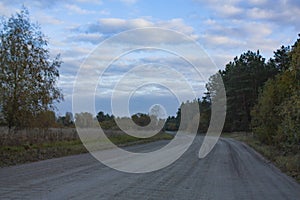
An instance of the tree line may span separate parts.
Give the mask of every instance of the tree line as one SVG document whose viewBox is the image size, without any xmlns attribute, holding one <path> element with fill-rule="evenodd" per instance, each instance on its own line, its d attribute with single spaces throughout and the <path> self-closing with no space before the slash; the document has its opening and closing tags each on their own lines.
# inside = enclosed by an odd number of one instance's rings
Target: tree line
<svg viewBox="0 0 300 200">
<path fill-rule="evenodd" d="M 163 129 L 175 131 L 181 127 L 188 128 L 192 125 L 198 124 L 198 132 L 206 132 L 211 118 L 211 103 L 217 95 L 217 76 L 221 75 L 226 90 L 227 104 L 226 118 L 223 132 L 252 131 L 259 140 L 267 144 L 274 144 L 281 148 L 285 148 L 294 151 L 299 150 L 300 136 L 300 43 L 300 38 L 291 46 L 282 46 L 274 52 L 273 57 L 267 60 L 258 52 L 248 51 L 236 57 L 226 65 L 224 69 L 211 76 L 206 86 L 207 91 L 202 98 L 181 103 L 175 116 L 168 116 Z M 0 123 L 9 127 L 48 127 L 54 124 L 64 126 L 73 126 L 75 121 L 85 123 L 100 123 L 103 128 L 116 128 L 115 117 L 100 111 L 95 118 L 89 113 L 81 113 L 75 114 L 74 119 L 70 112 L 63 116 L 56 118 L 54 111 L 54 104 L 63 100 L 63 94 L 56 84 L 60 74 L 58 70 L 62 63 L 60 55 L 51 58 L 48 46 L 48 42 L 39 25 L 31 22 L 28 10 L 24 8 L 9 18 L 5 18 L 0 25 Z M 124 117 L 124 121 L 131 119 L 140 126 L 146 126 L 152 119 L 149 114 L 138 113 L 130 117 Z M 199 121 L 194 117 L 195 113 L 194 106 L 199 106 L 201 116 Z M 183 116 L 189 118 L 182 123 Z"/>
<path fill-rule="evenodd" d="M 30 128 L 37 127 L 41 128 L 56 127 L 74 127 L 74 123 L 87 127 L 93 127 L 100 123 L 101 127 L 105 129 L 116 129 L 117 127 L 114 116 L 100 111 L 95 118 L 91 113 L 86 112 L 76 113 L 74 117 L 72 113 L 68 112 L 63 116 L 56 117 L 55 112 L 55 103 L 63 101 L 63 94 L 56 84 L 59 77 L 59 68 L 61 67 L 62 61 L 59 54 L 52 58 L 48 47 L 48 41 L 46 37 L 42 32 L 40 26 L 36 23 L 31 23 L 29 12 L 27 8 L 23 7 L 20 11 L 8 18 L 4 17 L 0 24 L 0 121 L 0 125 L 4 125 L 9 127 L 9 129 L 16 128 Z M 138 125 L 143 127 L 149 124 L 151 120 L 156 120 L 161 124 L 161 120 L 149 114 L 137 113 L 130 117 L 116 118 L 119 120 L 124 121 L 132 120 Z"/>
<path fill-rule="evenodd" d="M 244 131 L 248 132 L 252 131 L 254 135 L 262 142 L 268 144 L 276 145 L 280 148 L 291 150 L 295 152 L 299 151 L 300 143 L 300 39 L 299 39 L 291 46 L 282 46 L 278 49 L 274 51 L 273 57 L 267 60 L 261 55 L 259 51 L 254 52 L 248 51 L 235 58 L 226 65 L 224 69 L 217 72 L 222 77 L 226 92 L 227 103 L 226 117 L 223 132 L 237 132 Z M 187 105 L 197 103 L 200 110 L 200 118 L 198 132 L 206 132 L 210 121 L 211 110 L 212 94 L 217 93 L 216 86 L 216 74 L 210 77 L 206 87 L 207 91 L 202 99 L 199 99 L 182 103 L 176 115 L 168 118 L 165 126 L 166 130 L 177 130 L 180 125 L 181 108 Z"/>
</svg>

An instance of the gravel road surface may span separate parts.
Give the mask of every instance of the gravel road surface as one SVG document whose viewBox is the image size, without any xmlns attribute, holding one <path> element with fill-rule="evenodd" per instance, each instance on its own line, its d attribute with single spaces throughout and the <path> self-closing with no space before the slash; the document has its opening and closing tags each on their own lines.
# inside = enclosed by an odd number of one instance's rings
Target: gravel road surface
<svg viewBox="0 0 300 200">
<path fill-rule="evenodd" d="M 0 168 L 0 199 L 122 199 L 126 200 L 133 199 L 180 199 L 227 200 L 237 199 L 272 200 L 283 199 L 300 200 L 300 185 L 291 178 L 282 173 L 270 163 L 265 160 L 257 153 L 246 145 L 232 139 L 221 138 L 213 150 L 208 156 L 203 159 L 198 158 L 198 152 L 204 137 L 197 136 L 194 142 L 187 152 L 179 159 L 171 165 L 158 171 L 141 174 L 131 174 L 117 171 L 109 168 L 100 163 L 89 154 L 84 154 L 53 159 L 10 167 Z M 136 152 L 148 152 L 161 147 L 168 143 L 168 141 L 160 141 L 151 143 L 126 147 L 125 150 Z"/>
</svg>

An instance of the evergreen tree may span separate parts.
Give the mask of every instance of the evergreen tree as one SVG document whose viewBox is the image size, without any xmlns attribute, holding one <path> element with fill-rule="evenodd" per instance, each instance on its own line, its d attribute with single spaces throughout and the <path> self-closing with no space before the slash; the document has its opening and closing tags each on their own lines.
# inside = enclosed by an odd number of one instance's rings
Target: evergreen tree
<svg viewBox="0 0 300 200">
<path fill-rule="evenodd" d="M 235 57 L 233 62 L 229 62 L 226 66 L 224 70 L 220 71 L 219 72 L 222 76 L 226 91 L 227 101 L 227 113 L 225 124 L 224 131 L 247 131 L 251 129 L 250 123 L 251 121 L 251 117 L 250 112 L 256 101 L 258 96 L 258 92 L 267 79 L 274 76 L 277 72 L 277 71 L 274 65 L 269 65 L 265 63 L 265 59 L 260 55 L 259 51 L 255 52 L 248 51 L 239 57 Z M 209 81 L 207 85 L 208 91 L 213 95 L 217 87 L 213 85 L 215 85 L 214 76 L 212 76 Z"/>
</svg>

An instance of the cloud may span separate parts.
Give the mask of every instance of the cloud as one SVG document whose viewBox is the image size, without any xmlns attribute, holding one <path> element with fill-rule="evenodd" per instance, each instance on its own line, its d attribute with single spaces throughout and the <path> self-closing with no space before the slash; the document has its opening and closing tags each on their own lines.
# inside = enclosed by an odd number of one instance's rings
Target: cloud
<svg viewBox="0 0 300 200">
<path fill-rule="evenodd" d="M 190 90 L 187 89 L 186 84 L 187 82 L 193 88 L 197 96 L 201 96 L 205 90 L 205 84 L 209 75 L 216 72 L 216 68 L 210 63 L 204 63 L 202 70 L 196 69 L 189 63 L 183 59 L 175 55 L 148 50 L 149 52 L 136 52 L 122 56 L 113 62 L 105 71 L 99 80 L 101 66 L 94 65 L 90 66 L 84 66 L 83 76 L 77 79 L 79 85 L 78 91 L 87 94 L 94 94 L 99 97 L 104 97 L 109 98 L 115 91 L 116 96 L 121 98 L 122 96 L 127 95 L 133 91 L 138 90 L 135 94 L 137 96 L 146 96 L 150 95 L 161 96 L 167 97 L 173 94 L 160 87 L 151 85 L 149 87 L 143 86 L 143 83 L 158 83 L 158 85 L 168 86 L 172 85 L 174 92 L 178 95 L 184 96 L 188 99 L 191 95 Z M 189 58 L 194 63 L 203 63 L 196 60 L 200 58 Z M 95 92 L 95 83 L 100 80 L 97 91 Z M 119 81 L 122 81 L 117 89 L 115 87 Z M 200 76 L 199 71 L 203 72 Z M 99 59 L 102 60 L 102 54 Z M 68 83 L 71 81 L 65 81 Z"/>
<path fill-rule="evenodd" d="M 100 43 L 104 38 L 102 37 L 104 36 L 98 33 L 77 33 L 79 34 L 74 34 L 70 36 L 67 37 L 66 41 L 71 42 L 79 42 L 95 44 L 95 45 Z"/>
<path fill-rule="evenodd" d="M 214 0 L 210 1 L 200 0 L 194 0 L 202 5 L 207 7 L 214 12 L 214 17 L 218 18 L 222 18 L 222 20 L 231 20 L 236 19 L 248 21 L 251 20 L 255 21 L 258 20 L 262 20 L 266 22 L 277 24 L 279 26 L 290 26 L 295 28 L 300 26 L 300 21 L 299 23 L 298 17 L 300 14 L 300 2 L 297 0 L 251 0 L 247 1 L 235 0 L 228 1 L 222 0 Z"/>
<path fill-rule="evenodd" d="M 83 3 L 87 3 L 92 4 L 90 3 L 101 5 L 103 4 L 103 1 L 101 0 L 76 0 L 76 2 Z"/>
<path fill-rule="evenodd" d="M 43 12 L 38 12 L 33 16 L 34 18 L 33 22 L 34 21 L 36 20 L 34 19 L 38 19 L 39 23 L 42 24 L 56 25 L 60 25 L 64 23 L 62 20 L 58 19 L 54 16 L 46 14 Z"/>
<path fill-rule="evenodd" d="M 230 17 L 234 17 L 242 14 L 243 13 L 243 9 L 237 6 L 229 4 L 224 4 L 222 5 L 216 6 L 216 11 L 223 16 Z"/>
<path fill-rule="evenodd" d="M 75 14 L 83 15 L 88 14 L 95 14 L 95 11 L 92 11 L 80 8 L 80 7 L 74 4 L 66 4 L 65 7 L 70 13 Z"/>
<path fill-rule="evenodd" d="M 200 40 L 204 42 L 208 46 L 215 47 L 213 46 L 221 47 L 219 46 L 226 47 L 230 47 L 234 46 L 243 45 L 243 42 L 241 40 L 233 39 L 230 38 L 224 35 L 217 35 L 209 34 L 205 34 L 200 36 Z"/>
<path fill-rule="evenodd" d="M 110 15 L 110 11 L 106 9 L 102 10 L 100 10 L 99 14 L 102 15 Z"/>
<path fill-rule="evenodd" d="M 139 0 L 120 0 L 120 2 L 127 4 L 130 4 L 128 5 L 133 4 L 134 4 Z"/>
<path fill-rule="evenodd" d="M 277 0 L 273 1 L 267 0 L 252 0 L 248 1 L 234 0 L 229 1 L 221 0 L 203 1 L 205 0 L 194 0 L 202 6 L 209 8 L 212 12 L 208 19 L 203 21 L 204 26 L 200 34 L 199 42 L 209 49 L 212 49 L 222 54 L 239 52 L 259 49 L 265 52 L 268 57 L 272 56 L 273 51 L 285 42 L 290 42 L 282 36 L 279 40 L 278 34 L 286 35 L 288 30 L 296 29 L 300 26 L 300 22 L 295 18 L 300 15 L 299 7 L 300 5 L 299 1 L 291 0 Z M 217 49 L 223 49 L 222 53 Z"/>
<path fill-rule="evenodd" d="M 101 18 L 95 22 L 84 25 L 75 26 L 70 29 L 73 34 L 80 34 L 76 41 L 88 41 L 89 39 L 86 37 L 96 34 L 103 36 L 102 39 L 106 38 L 124 31 L 133 29 L 142 28 L 157 27 L 177 31 L 186 35 L 194 39 L 198 39 L 199 36 L 194 31 L 193 27 L 186 25 L 183 19 L 177 18 L 168 20 L 164 20 L 156 21 L 148 19 L 141 18 L 129 19 L 128 20 L 119 18 Z M 138 43 L 144 43 L 146 38 L 148 43 L 153 42 L 153 43 L 160 42 L 180 42 L 179 36 L 174 38 L 171 34 L 163 34 L 161 31 L 158 36 L 157 31 L 148 29 L 150 30 L 144 31 L 140 31 L 139 35 L 126 35 L 127 42 Z M 94 38 L 91 37 L 89 42 L 95 42 Z M 132 38 L 132 41 L 128 41 L 128 38 Z M 127 34 L 131 34 L 130 32 Z"/>
<path fill-rule="evenodd" d="M 278 37 L 274 37 L 275 34 L 279 34 L 276 32 L 277 26 L 270 23 L 257 22 L 253 21 L 233 20 L 230 24 L 222 23 L 217 22 L 212 25 L 208 26 L 207 30 L 203 31 L 203 34 L 200 34 L 199 42 L 207 49 L 211 52 L 213 57 L 216 55 L 213 54 L 228 55 L 228 53 L 232 53 L 232 58 L 244 52 L 249 50 L 254 51 L 258 50 L 265 55 L 267 59 L 273 55 L 273 51 L 281 45 L 285 44 L 283 39 L 279 39 Z M 218 65 L 219 67 L 223 67 L 226 65 Z M 218 63 L 221 63 L 219 59 Z"/>
<path fill-rule="evenodd" d="M 6 5 L 2 2 L 0 2 L 0 11 L 1 15 L 3 15 L 7 17 L 12 14 L 13 9 Z"/>
<path fill-rule="evenodd" d="M 21 7 L 23 5 L 30 7 L 37 7 L 43 9 L 51 8 L 58 3 L 63 2 L 59 0 L 51 0 L 53 1 L 45 0 L 24 0 L 21 2 L 18 0 L 2 0 L 2 3 L 7 6 L 17 6 Z M 64 0 L 66 1 L 68 0 Z"/>
<path fill-rule="evenodd" d="M 112 34 L 115 34 L 126 30 L 138 28 L 145 27 L 153 26 L 153 23 L 144 19 L 140 18 L 128 20 L 117 18 L 103 18 L 96 21 L 98 22 L 87 24 L 88 25 L 83 25 L 73 28 L 74 31 L 90 33 Z"/>
</svg>

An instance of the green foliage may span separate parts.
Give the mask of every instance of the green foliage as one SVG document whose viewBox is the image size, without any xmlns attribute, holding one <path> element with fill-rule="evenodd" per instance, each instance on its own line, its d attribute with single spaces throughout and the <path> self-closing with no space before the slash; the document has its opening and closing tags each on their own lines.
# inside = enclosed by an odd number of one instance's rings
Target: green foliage
<svg viewBox="0 0 300 200">
<path fill-rule="evenodd" d="M 14 127 L 26 127 L 30 125 L 30 122 L 42 112 L 53 109 L 53 102 L 63 100 L 61 92 L 55 85 L 56 81 L 59 76 L 58 68 L 62 63 L 59 55 L 51 60 L 49 50 L 47 49 L 48 43 L 41 31 L 39 26 L 30 22 L 29 12 L 24 7 L 22 10 L 9 18 L 4 20 L 1 25 L 0 36 L 0 90 L 1 94 L 0 101 L 0 106 L 5 120 L 9 128 Z"/>
<path fill-rule="evenodd" d="M 224 131 L 249 131 L 251 128 L 250 123 L 251 119 L 250 112 L 255 103 L 257 99 L 258 95 L 260 89 L 268 78 L 273 77 L 278 71 L 273 64 L 266 64 L 265 59 L 260 55 L 259 51 L 255 52 L 248 51 L 239 57 L 235 57 L 233 62 L 229 62 L 226 66 L 225 70 L 220 70 L 219 72 L 222 76 L 226 91 L 227 101 L 227 113 L 224 127 Z M 212 97 L 217 95 L 218 87 L 218 83 L 215 79 L 216 75 L 211 76 L 207 85 L 207 88 Z"/>
<path fill-rule="evenodd" d="M 103 111 L 102 111 L 98 112 L 98 113 L 96 117 L 102 129 L 106 129 L 104 130 L 111 129 L 118 129 L 113 115 L 106 114 L 105 115 Z"/>
<path fill-rule="evenodd" d="M 299 75 L 296 77 L 299 84 L 300 79 L 299 79 L 300 63 L 300 38 L 298 38 L 294 45 L 292 47 L 292 51 L 290 55 L 291 61 L 291 65 L 290 67 L 293 71 L 294 69 L 295 74 Z M 298 36 L 300 37 L 300 33 Z"/>
<path fill-rule="evenodd" d="M 260 95 L 257 103 L 252 111 L 252 124 L 254 133 L 263 143 L 275 145 L 281 149 L 289 151 L 296 152 L 300 150 L 300 98 L 300 79 L 299 75 L 300 67 L 300 40 L 298 39 L 289 53 L 290 62 L 288 67 L 273 79 L 268 81 L 264 87 Z"/>
<path fill-rule="evenodd" d="M 62 127 L 72 127 L 74 126 L 74 122 L 73 115 L 71 112 L 66 112 L 65 116 L 59 116 L 57 120 L 57 124 Z"/>
<path fill-rule="evenodd" d="M 281 48 L 274 51 L 274 58 L 272 58 L 269 60 L 269 64 L 272 65 L 274 65 L 279 71 L 283 71 L 287 70 L 290 66 L 291 59 L 289 55 L 290 50 L 290 46 L 286 47 L 282 45 Z"/>
<path fill-rule="evenodd" d="M 103 111 L 102 111 L 98 112 L 98 113 L 96 117 L 99 122 L 107 121 L 114 120 L 114 116 L 112 115 L 106 114 L 105 115 Z"/>
<path fill-rule="evenodd" d="M 283 120 L 284 116 L 279 115 L 280 111 L 279 107 L 284 103 L 285 99 L 289 98 L 290 94 L 292 91 L 292 86 L 294 83 L 294 79 L 292 75 L 291 71 L 286 71 L 282 74 L 277 75 L 275 79 L 270 79 L 265 85 L 262 92 L 259 97 L 258 102 L 255 106 L 252 111 L 252 121 L 253 131 L 257 134 L 261 141 L 266 142 L 264 143 L 270 144 L 274 142 L 273 138 L 278 131 L 278 126 Z"/>
<path fill-rule="evenodd" d="M 171 131 L 177 131 L 179 126 L 177 120 L 174 116 L 169 116 L 166 121 L 164 126 L 164 130 Z"/>
<path fill-rule="evenodd" d="M 149 115 L 141 113 L 139 113 L 132 115 L 131 118 L 135 123 L 136 124 L 139 126 L 143 127 L 148 125 L 151 121 L 151 119 Z"/>
<path fill-rule="evenodd" d="M 198 126 L 198 130 L 196 131 L 203 133 L 207 131 L 209 125 L 211 112 L 211 108 L 210 95 L 209 93 L 206 93 L 202 100 L 199 99 L 182 103 L 176 114 L 176 117 L 172 116 L 173 117 L 168 117 L 165 124 L 164 129 L 168 131 L 177 131 L 180 126 L 181 130 L 187 130 L 192 129 L 192 127 Z M 198 116 L 199 112 L 200 110 L 200 121 Z M 199 110 L 195 109 L 195 108 L 199 107 Z M 186 119 L 182 122 L 181 119 Z"/>
<path fill-rule="evenodd" d="M 203 97 L 202 101 L 198 100 L 199 104 L 200 116 L 200 121 L 198 129 L 198 132 L 203 133 L 207 132 L 207 130 L 209 126 L 211 115 L 211 104 L 209 96 L 204 96 L 206 97 Z"/>
<path fill-rule="evenodd" d="M 109 129 L 114 130 L 119 130 L 119 128 L 118 128 L 114 119 L 110 119 L 112 120 L 108 120 L 101 122 L 100 123 L 101 128 L 107 130 Z"/>
<path fill-rule="evenodd" d="M 299 149 L 300 141 L 300 92 L 299 90 L 297 91 L 293 91 L 293 92 L 290 98 L 286 98 L 284 102 L 278 107 L 279 113 L 279 115 L 282 119 L 281 123 L 279 123 L 278 127 L 278 131 L 275 140 L 279 142 L 280 146 L 293 150 L 295 153 L 300 151 L 300 147 Z"/>
</svg>

